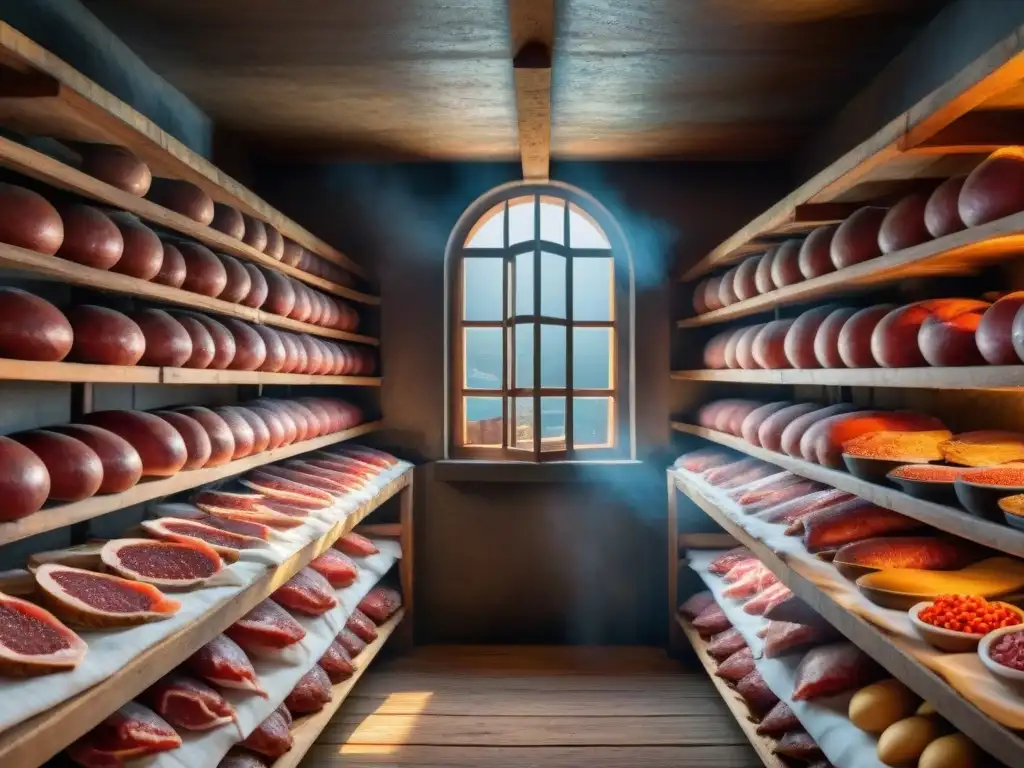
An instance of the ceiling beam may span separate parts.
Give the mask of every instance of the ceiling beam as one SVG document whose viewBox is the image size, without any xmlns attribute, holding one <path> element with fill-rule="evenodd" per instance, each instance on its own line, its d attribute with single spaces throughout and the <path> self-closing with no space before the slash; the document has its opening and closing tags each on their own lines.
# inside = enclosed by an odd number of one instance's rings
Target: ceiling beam
<svg viewBox="0 0 1024 768">
<path fill-rule="evenodd" d="M 551 131 L 551 71 L 555 4 L 555 0 L 509 0 L 510 28 L 518 128 L 518 140 L 524 179 L 530 181 L 547 180 L 549 176 Z"/>
</svg>

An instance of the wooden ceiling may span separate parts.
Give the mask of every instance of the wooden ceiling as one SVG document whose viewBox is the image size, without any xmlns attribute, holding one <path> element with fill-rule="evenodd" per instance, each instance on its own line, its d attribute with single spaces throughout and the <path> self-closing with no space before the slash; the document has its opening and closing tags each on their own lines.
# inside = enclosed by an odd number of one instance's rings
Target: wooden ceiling
<svg viewBox="0 0 1024 768">
<path fill-rule="evenodd" d="M 442 159 L 513 159 L 519 156 L 509 6 L 528 0 L 84 0 L 85 4 L 156 70 L 189 96 L 221 126 L 266 149 L 339 156 Z M 867 82 L 945 4 L 936 0 L 557 0 L 552 81 L 551 148 L 553 158 L 764 158 L 785 154 Z"/>
</svg>

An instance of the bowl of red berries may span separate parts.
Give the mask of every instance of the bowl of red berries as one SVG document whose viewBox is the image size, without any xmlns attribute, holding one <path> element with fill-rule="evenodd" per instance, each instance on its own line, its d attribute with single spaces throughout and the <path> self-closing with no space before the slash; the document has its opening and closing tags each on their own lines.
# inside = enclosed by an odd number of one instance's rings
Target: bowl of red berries
<svg viewBox="0 0 1024 768">
<path fill-rule="evenodd" d="M 1010 604 L 996 601 L 991 602 L 982 597 L 971 595 L 943 595 L 930 602 L 919 603 L 910 609 L 909 616 L 914 628 L 923 639 L 940 650 L 955 653 L 971 652 L 977 648 L 982 638 L 994 631 L 1024 624 L 1024 611 Z"/>
</svg>

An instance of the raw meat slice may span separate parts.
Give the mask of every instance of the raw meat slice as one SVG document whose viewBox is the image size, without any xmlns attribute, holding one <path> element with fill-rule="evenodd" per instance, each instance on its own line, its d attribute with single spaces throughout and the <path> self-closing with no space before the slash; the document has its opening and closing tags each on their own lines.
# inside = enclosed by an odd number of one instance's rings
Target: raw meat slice
<svg viewBox="0 0 1024 768">
<path fill-rule="evenodd" d="M 174 727 L 197 731 L 209 730 L 234 721 L 236 714 L 233 708 L 222 695 L 208 686 L 194 679 L 172 672 L 145 691 L 142 697 L 143 701 Z"/>
<path fill-rule="evenodd" d="M 35 576 L 43 598 L 59 618 L 74 627 L 99 628 L 126 627 L 168 618 L 180 609 L 180 603 L 165 596 L 153 586 L 107 574 L 102 574 L 57 564 L 43 564 L 36 569 Z"/>
<path fill-rule="evenodd" d="M 271 539 L 272 529 L 264 524 L 219 517 L 210 514 L 191 504 L 174 503 L 156 504 L 151 510 L 155 518 L 172 518 L 192 520 L 227 531 L 268 541 Z"/>
<path fill-rule="evenodd" d="M 774 602 L 765 609 L 763 616 L 771 621 L 783 621 L 795 623 L 812 623 L 818 620 L 819 616 L 816 611 L 800 598 L 792 594 L 779 601 Z"/>
<path fill-rule="evenodd" d="M 68 747 L 68 754 L 73 761 L 84 768 L 121 768 L 126 761 L 175 749 L 181 746 L 181 738 L 169 724 L 149 709 L 133 701 L 129 701 L 88 733 Z"/>
<path fill-rule="evenodd" d="M 722 593 L 726 597 L 740 599 L 746 599 L 777 583 L 779 578 L 763 565 L 747 574 L 733 584 Z"/>
<path fill-rule="evenodd" d="M 101 560 L 109 570 L 123 577 L 171 590 L 189 589 L 200 585 L 223 570 L 223 561 L 214 549 L 202 541 L 171 542 L 148 539 L 118 539 L 107 542 L 101 549 Z"/>
<path fill-rule="evenodd" d="M 345 628 L 337 635 L 336 640 L 354 660 L 366 647 L 367 643 L 354 634 L 350 629 Z"/>
<path fill-rule="evenodd" d="M 342 497 L 350 493 L 354 490 L 358 490 L 360 486 L 353 478 L 310 466 L 298 461 L 291 461 L 280 467 L 271 467 L 271 473 L 325 490 L 336 497 Z"/>
<path fill-rule="evenodd" d="M 820 483 L 808 480 L 802 480 L 798 482 L 789 484 L 782 488 L 774 489 L 769 492 L 761 493 L 756 501 L 743 505 L 744 514 L 754 514 L 791 500 L 803 498 L 812 493 L 820 491 L 825 487 Z"/>
<path fill-rule="evenodd" d="M 342 483 L 317 475 L 302 472 L 282 466 L 269 465 L 262 468 L 261 472 L 282 481 L 286 481 L 304 487 L 325 492 L 333 499 L 341 498 L 350 492 L 350 488 Z"/>
<path fill-rule="evenodd" d="M 751 615 L 763 615 L 764 612 L 774 601 L 784 599 L 793 593 L 785 584 L 779 582 L 767 588 L 744 604 L 743 611 Z"/>
<path fill-rule="evenodd" d="M 314 665 L 299 681 L 286 698 L 284 704 L 292 715 L 305 714 L 318 711 L 332 699 L 331 681 L 324 670 L 318 665 Z"/>
<path fill-rule="evenodd" d="M 381 451 L 363 446 L 346 446 L 339 449 L 331 451 L 328 453 L 337 454 L 373 465 L 385 470 L 398 464 L 398 459 L 391 455 Z"/>
<path fill-rule="evenodd" d="M 710 563 L 708 567 L 708 572 L 717 575 L 724 575 L 730 571 L 732 567 L 743 561 L 754 559 L 752 553 L 745 547 L 738 547 L 722 555 Z"/>
<path fill-rule="evenodd" d="M 829 505 L 815 510 L 811 513 L 802 515 L 795 517 L 785 531 L 785 535 L 802 535 L 805 531 L 805 520 L 815 514 L 829 511 L 834 512 L 839 510 L 850 511 L 874 506 L 867 500 L 854 496 L 853 498 L 841 503 Z"/>
<path fill-rule="evenodd" d="M 689 598 L 679 606 L 678 613 L 684 618 L 691 621 L 700 613 L 710 605 L 715 602 L 713 595 L 710 591 L 704 591 L 695 594 Z"/>
<path fill-rule="evenodd" d="M 780 701 L 767 685 L 759 672 L 755 669 L 737 683 L 736 690 L 744 699 L 753 714 L 758 717 L 764 716 Z"/>
<path fill-rule="evenodd" d="M 395 590 L 383 585 L 377 585 L 368 593 L 358 605 L 358 610 L 367 616 L 378 625 L 385 623 L 402 605 L 401 595 Z"/>
<path fill-rule="evenodd" d="M 773 490 L 777 490 L 799 482 L 803 479 L 789 471 L 777 471 L 770 476 L 728 493 L 728 497 L 745 507 L 758 501 L 766 495 L 770 494 Z"/>
<path fill-rule="evenodd" d="M 293 528 L 302 524 L 301 515 L 288 515 L 270 506 L 267 499 L 257 494 L 238 494 L 216 491 L 203 491 L 196 499 L 197 506 L 204 512 L 214 517 L 251 523 L 255 523 L 276 528 Z"/>
<path fill-rule="evenodd" d="M 377 631 L 373 622 L 357 608 L 349 617 L 346 623 L 345 627 L 350 630 L 366 643 L 370 643 L 377 639 Z"/>
<path fill-rule="evenodd" d="M 204 489 L 194 497 L 195 504 L 201 509 L 208 507 L 230 510 L 259 510 L 266 497 L 258 493 L 240 493 L 211 489 Z"/>
<path fill-rule="evenodd" d="M 822 621 L 810 624 L 806 624 L 776 621 L 770 621 L 765 639 L 764 654 L 766 658 L 776 658 L 796 650 L 835 639 L 838 635 L 831 626 Z"/>
<path fill-rule="evenodd" d="M 322 468 L 301 460 L 294 460 L 285 463 L 285 467 L 304 474 L 311 475 L 333 482 L 350 491 L 359 490 L 365 487 L 367 483 L 365 478 Z"/>
<path fill-rule="evenodd" d="M 756 732 L 761 735 L 778 736 L 796 730 L 802 729 L 803 726 L 789 707 L 786 702 L 780 701 L 764 718 L 758 726 Z"/>
<path fill-rule="evenodd" d="M 266 698 L 267 694 L 261 688 L 255 671 L 250 660 L 243 649 L 230 638 L 222 634 L 213 639 L 190 657 L 185 663 L 186 669 L 210 683 L 222 688 L 250 691 Z"/>
<path fill-rule="evenodd" d="M 241 749 L 233 748 L 221 761 L 216 768 L 270 768 L 269 764 L 258 756 L 252 753 Z"/>
<path fill-rule="evenodd" d="M 755 669 L 752 651 L 749 647 L 745 647 L 730 656 L 719 665 L 715 674 L 730 682 L 734 683 L 738 682 Z"/>
<path fill-rule="evenodd" d="M 175 518 L 161 518 L 157 520 L 143 520 L 142 527 L 154 537 L 167 541 L 182 542 L 200 541 L 207 544 L 222 557 L 230 561 L 238 560 L 240 551 L 265 548 L 266 544 L 263 540 L 221 529 L 205 522 Z"/>
<path fill-rule="evenodd" d="M 710 656 L 720 663 L 746 646 L 746 643 L 743 637 L 737 629 L 733 628 L 727 630 L 712 637 L 707 649 Z"/>
<path fill-rule="evenodd" d="M 320 489 L 270 474 L 259 469 L 248 473 L 241 478 L 240 482 L 247 487 L 266 496 L 287 501 L 292 500 L 303 502 L 319 502 L 321 508 L 325 509 L 331 507 L 334 503 L 334 496 Z"/>
<path fill-rule="evenodd" d="M 805 655 L 796 672 L 793 700 L 807 700 L 840 693 L 867 685 L 880 677 L 881 671 L 874 661 L 867 656 L 851 643 L 841 642 L 813 649 Z"/>
<path fill-rule="evenodd" d="M 48 611 L 27 601 L 0 592 L 0 674 L 11 677 L 36 676 L 75 668 L 85 656 L 87 651 L 86 643 Z"/>
<path fill-rule="evenodd" d="M 379 549 L 368 539 L 354 532 L 350 532 L 340 537 L 335 543 L 334 547 L 344 553 L 352 557 L 365 557 L 379 553 Z"/>
<path fill-rule="evenodd" d="M 749 458 L 745 458 L 737 461 L 707 470 L 702 475 L 703 480 L 712 485 L 716 486 L 764 465 L 759 459 Z"/>
<path fill-rule="evenodd" d="M 327 454 L 314 454 L 313 458 L 307 459 L 308 463 L 320 468 L 354 476 L 369 481 L 376 477 L 378 473 L 371 468 L 347 459 Z"/>
<path fill-rule="evenodd" d="M 722 465 L 733 460 L 733 456 L 725 451 L 715 448 L 706 448 L 686 453 L 678 457 L 673 466 L 694 473 L 701 473 L 705 471 Z"/>
<path fill-rule="evenodd" d="M 780 591 L 772 596 L 761 612 L 761 615 L 765 616 L 779 605 L 784 604 L 793 599 L 793 593 L 788 587 L 785 589 Z"/>
<path fill-rule="evenodd" d="M 732 627 L 731 621 L 727 618 L 721 607 L 716 604 L 712 604 L 699 614 L 693 621 L 693 626 L 702 636 L 707 637 L 720 633 Z"/>
<path fill-rule="evenodd" d="M 293 741 L 289 728 L 289 723 L 279 711 L 275 711 L 257 726 L 252 733 L 241 742 L 242 746 L 271 758 L 279 758 L 292 748 Z"/>
<path fill-rule="evenodd" d="M 309 567 L 326 578 L 330 585 L 336 589 L 348 587 L 355 582 L 358 577 L 358 569 L 355 563 L 346 555 L 335 549 L 331 548 L 311 562 Z"/>
<path fill-rule="evenodd" d="M 810 513 L 855 498 L 853 494 L 833 488 L 820 491 L 796 498 L 763 511 L 757 514 L 757 518 L 770 523 L 789 524 Z"/>
<path fill-rule="evenodd" d="M 355 670 L 351 656 L 339 642 L 334 640 L 322 657 L 318 660 L 318 664 L 327 674 L 332 683 L 338 683 L 352 675 Z"/>
<path fill-rule="evenodd" d="M 804 530 L 804 543 L 810 553 L 829 549 L 833 549 L 852 542 L 883 535 L 906 531 L 921 527 L 921 523 L 894 511 L 873 505 L 869 505 L 851 509 L 843 509 L 839 507 L 831 507 L 803 518 Z"/>
<path fill-rule="evenodd" d="M 265 599 L 241 619 L 226 630 L 225 634 L 239 645 L 247 653 L 257 653 L 285 648 L 305 638 L 305 631 L 288 612 L 272 600 Z"/>
<path fill-rule="evenodd" d="M 824 757 L 823 753 L 815 741 L 804 730 L 797 730 L 786 733 L 775 747 L 773 753 L 808 763 Z"/>
<path fill-rule="evenodd" d="M 763 567 L 760 561 L 756 558 L 752 556 L 750 558 L 736 564 L 723 576 L 723 580 L 727 583 L 734 583 L 756 569 Z"/>
<path fill-rule="evenodd" d="M 308 567 L 301 570 L 287 582 L 275 591 L 272 596 L 275 602 L 285 608 L 305 615 L 320 616 L 337 605 L 337 599 L 329 582 L 318 572 Z"/>
</svg>

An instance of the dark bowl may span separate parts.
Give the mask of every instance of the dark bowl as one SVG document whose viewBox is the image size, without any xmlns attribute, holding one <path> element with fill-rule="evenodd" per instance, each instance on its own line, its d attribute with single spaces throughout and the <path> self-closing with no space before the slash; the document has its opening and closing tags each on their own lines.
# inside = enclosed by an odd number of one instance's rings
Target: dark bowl
<svg viewBox="0 0 1024 768">
<path fill-rule="evenodd" d="M 864 457 L 843 453 L 842 457 L 849 472 L 860 479 L 877 484 L 889 484 L 888 473 L 897 467 L 916 462 L 903 459 L 895 460 Z M 923 464 L 929 462 L 919 462 Z"/>
<path fill-rule="evenodd" d="M 892 469 L 887 475 L 888 480 L 910 496 L 923 500 L 946 505 L 955 505 L 959 503 L 953 480 L 945 481 L 929 481 L 892 476 Z"/>
<path fill-rule="evenodd" d="M 1006 516 L 998 504 L 999 499 L 1018 494 L 1024 493 L 1024 487 L 1012 486 L 1001 486 L 978 484 L 966 482 L 962 478 L 958 478 L 954 484 L 956 495 L 961 505 L 970 513 L 983 519 L 1002 524 L 1006 523 Z"/>
<path fill-rule="evenodd" d="M 1024 530 L 1024 507 L 1020 514 L 1012 512 L 1008 509 L 1019 505 L 1015 502 L 1021 501 L 1016 498 L 1012 504 L 1007 503 L 1011 501 L 1011 497 L 1005 497 L 999 501 L 999 506 L 1004 515 L 1007 525 L 1019 530 Z"/>
</svg>

